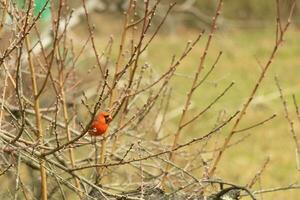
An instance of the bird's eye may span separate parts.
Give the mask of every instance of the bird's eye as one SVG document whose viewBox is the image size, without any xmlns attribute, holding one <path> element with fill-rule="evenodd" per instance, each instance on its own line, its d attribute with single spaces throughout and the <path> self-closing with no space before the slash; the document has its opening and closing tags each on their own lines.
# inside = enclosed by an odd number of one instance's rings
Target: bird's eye
<svg viewBox="0 0 300 200">
<path fill-rule="evenodd" d="M 110 115 L 105 115 L 107 116 L 104 116 L 106 123 L 108 123 L 112 120 Z"/>
</svg>

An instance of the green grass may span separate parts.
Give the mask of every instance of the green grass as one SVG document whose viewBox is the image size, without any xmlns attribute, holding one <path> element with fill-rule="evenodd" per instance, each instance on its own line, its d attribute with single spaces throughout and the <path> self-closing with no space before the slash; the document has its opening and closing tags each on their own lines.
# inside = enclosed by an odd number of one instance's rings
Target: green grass
<svg viewBox="0 0 300 200">
<path fill-rule="evenodd" d="M 262 176 L 261 186 L 265 188 L 291 184 L 300 178 L 300 173 L 296 170 L 295 153 L 295 145 L 289 130 L 288 124 L 284 116 L 282 104 L 277 94 L 274 78 L 277 74 L 284 92 L 288 91 L 285 97 L 288 101 L 289 111 L 296 122 L 295 111 L 291 97 L 293 93 L 300 100 L 299 70 L 300 64 L 298 57 L 300 46 L 299 30 L 291 29 L 286 36 L 286 40 L 281 47 L 256 95 L 261 97 L 262 101 L 251 105 L 239 128 L 243 128 L 258 122 L 276 113 L 277 117 L 263 126 L 235 136 L 233 142 L 250 132 L 250 137 L 226 151 L 217 171 L 218 176 L 226 180 L 238 183 L 242 185 L 247 183 L 261 167 L 266 158 L 270 157 L 270 162 Z M 230 114 L 239 109 L 249 95 L 255 84 L 261 71 L 258 60 L 263 66 L 268 59 L 274 44 L 274 30 L 270 29 L 263 30 L 231 30 L 217 33 L 210 49 L 205 67 L 206 72 L 210 67 L 220 50 L 224 52 L 216 69 L 205 83 L 198 89 L 193 98 L 194 107 L 190 112 L 192 116 L 211 102 L 231 81 L 235 81 L 235 86 L 212 109 L 189 128 L 183 131 L 183 140 L 198 136 L 203 133 L 214 124 L 219 110 L 224 109 Z M 167 67 L 173 54 L 178 56 L 185 46 L 186 42 L 196 37 L 196 32 L 183 32 L 177 35 L 160 36 L 153 42 L 147 54 L 147 59 L 156 70 L 163 72 Z M 191 84 L 191 77 L 199 63 L 199 56 L 206 38 L 202 38 L 200 43 L 178 69 L 176 78 L 172 82 L 176 101 L 172 102 L 173 109 L 184 104 L 187 89 Z M 300 192 L 295 190 L 288 192 L 278 192 L 264 195 L 264 199 L 297 199 Z M 176 127 L 176 120 L 171 120 L 170 127 Z M 221 135 L 226 135 L 229 131 L 226 129 Z M 296 126 L 299 136 L 299 121 Z"/>
</svg>

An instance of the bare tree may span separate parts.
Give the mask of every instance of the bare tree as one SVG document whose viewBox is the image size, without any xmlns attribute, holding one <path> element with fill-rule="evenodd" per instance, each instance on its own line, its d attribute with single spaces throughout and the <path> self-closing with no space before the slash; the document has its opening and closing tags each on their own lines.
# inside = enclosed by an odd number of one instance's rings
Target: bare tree
<svg viewBox="0 0 300 200">
<path fill-rule="evenodd" d="M 283 41 L 291 20 L 295 2 L 290 10 L 290 14 L 286 23 L 280 14 L 280 5 L 277 0 L 277 21 L 276 41 L 267 61 L 262 67 L 261 73 L 244 105 L 233 113 L 215 113 L 219 116 L 215 126 L 190 141 L 183 141 L 182 137 L 185 133 L 185 128 L 190 126 L 206 113 L 229 92 L 235 83 L 230 83 L 204 108 L 190 118 L 191 103 L 196 91 L 208 78 L 221 60 L 221 50 L 207 72 L 203 71 L 217 28 L 217 22 L 221 13 L 223 1 L 219 0 L 214 17 L 209 20 L 210 28 L 205 39 L 205 32 L 201 30 L 197 37 L 187 43 L 180 55 L 170 58 L 170 63 L 163 73 L 155 73 L 143 57 L 146 51 L 158 35 L 161 28 L 176 5 L 172 3 L 158 19 L 156 14 L 161 5 L 161 1 L 117 1 L 118 9 L 125 9 L 120 41 L 110 38 L 102 51 L 98 48 L 90 13 L 96 9 L 101 10 L 112 6 L 110 1 L 82 1 L 79 9 L 70 10 L 66 1 L 59 0 L 57 6 L 52 6 L 51 26 L 44 28 L 40 25 L 40 17 L 51 2 L 47 0 L 37 15 L 33 14 L 34 4 L 32 0 L 26 1 L 25 8 L 20 8 L 11 1 L 1 0 L 0 32 L 12 32 L 0 55 L 1 96 L 0 105 L 0 144 L 1 148 L 0 175 L 8 183 L 10 192 L 1 191 L 0 195 L 4 198 L 45 199 L 172 199 L 222 199 L 227 198 L 238 199 L 244 196 L 257 200 L 257 194 L 290 189 L 299 189 L 299 185 L 255 191 L 251 188 L 260 178 L 269 161 L 265 161 L 262 166 L 246 186 L 217 178 L 216 170 L 227 149 L 234 145 L 231 140 L 237 134 L 263 125 L 273 119 L 276 114 L 242 129 L 239 126 L 270 67 Z M 170 82 L 175 73 L 200 40 L 205 40 L 203 49 L 199 54 L 199 62 L 187 91 L 186 100 L 181 111 L 176 131 L 168 137 L 159 137 L 167 123 L 166 119 L 173 96 Z M 109 111 L 113 118 L 113 122 L 108 133 L 102 137 L 92 137 L 88 135 L 92 123 L 99 110 Z M 88 33 L 87 37 L 81 41 L 74 41 L 70 33 L 76 25 L 85 26 Z M 220 146 L 216 144 L 213 150 L 207 146 L 209 142 L 216 143 L 218 132 L 224 131 L 224 127 L 231 127 L 230 132 Z M 92 55 L 94 66 L 80 66 L 86 55 Z M 81 88 L 85 76 L 94 77 L 95 81 L 88 82 L 88 91 Z M 212 157 L 203 159 L 202 153 L 210 150 Z M 292 130 L 293 137 L 299 154 L 297 134 Z M 202 172 L 201 178 L 194 174 L 195 169 Z M 194 144 L 201 144 L 202 148 L 195 151 Z M 286 110 L 286 117 L 292 128 L 292 123 Z M 299 118 L 297 102 L 294 97 L 295 107 Z M 153 19 L 160 22 L 153 25 Z M 117 53 L 113 54 L 115 46 Z"/>
</svg>

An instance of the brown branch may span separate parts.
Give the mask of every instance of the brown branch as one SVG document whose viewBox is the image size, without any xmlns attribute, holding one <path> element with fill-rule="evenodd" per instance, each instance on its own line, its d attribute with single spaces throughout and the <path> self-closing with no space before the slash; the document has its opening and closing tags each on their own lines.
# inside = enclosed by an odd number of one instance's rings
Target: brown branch
<svg viewBox="0 0 300 200">
<path fill-rule="evenodd" d="M 293 95 L 293 102 L 295 107 L 297 118 L 300 124 L 300 113 L 296 98 L 296 97 L 293 93 L 292 97 Z"/>
<path fill-rule="evenodd" d="M 251 180 L 247 185 L 246 187 L 248 188 L 252 188 L 252 187 L 258 180 L 259 179 L 260 179 L 262 174 L 265 170 L 268 164 L 269 164 L 270 158 L 268 157 L 264 162 L 260 169 Z"/>
<path fill-rule="evenodd" d="M 269 121 L 273 119 L 278 115 L 274 114 L 273 115 L 262 121 L 248 127 L 241 129 L 235 131 L 235 133 L 237 133 L 247 131 L 262 125 Z"/>
<path fill-rule="evenodd" d="M 298 138 L 295 130 L 294 123 L 291 118 L 290 118 L 288 109 L 286 100 L 284 99 L 282 89 L 281 89 L 279 81 L 277 77 L 275 77 L 275 82 L 277 87 L 280 94 L 280 98 L 282 102 L 284 110 L 285 117 L 287 121 L 288 122 L 290 127 L 290 131 L 292 135 L 293 140 L 295 144 L 296 150 L 296 157 L 297 167 L 300 172 L 300 166 L 298 166 L 298 162 L 300 155 L 300 142 Z"/>
<path fill-rule="evenodd" d="M 214 33 L 216 29 L 216 24 L 218 17 L 220 14 L 222 6 L 222 0 L 219 0 L 215 15 L 213 18 L 210 30 L 210 34 L 209 35 L 203 51 L 201 54 L 200 61 L 197 69 L 194 76 L 191 87 L 187 95 L 184 107 L 181 114 L 178 127 L 177 130 L 174 135 L 174 138 L 172 148 L 176 147 L 181 133 L 182 128 L 181 127 L 185 119 L 188 110 L 191 103 L 192 97 L 197 87 L 195 86 L 198 84 L 198 80 L 201 72 L 202 72 L 206 58 L 207 53 L 209 49 L 213 36 Z M 166 179 L 166 178 L 169 166 L 170 165 L 166 165 L 165 173 L 166 171 L 166 173 L 163 178 L 161 183 L 163 186 Z M 174 160 L 172 151 L 169 156 L 170 161 Z"/>
<path fill-rule="evenodd" d="M 31 24 L 28 28 L 23 30 L 23 32 L 20 36 L 17 41 L 11 44 L 2 54 L 0 58 L 0 66 L 2 65 L 6 57 L 7 57 L 21 44 L 30 32 L 32 28 L 36 25 L 37 21 L 40 19 L 41 15 L 45 10 L 46 9 L 48 4 L 50 0 L 47 0 L 44 5 Z M 24 28 L 26 28 L 28 24 L 27 22 L 25 27 L 24 25 Z M 27 16 L 29 16 L 28 14 Z"/>
<path fill-rule="evenodd" d="M 0 176 L 4 175 L 12 166 L 13 168 L 13 164 L 11 164 L 8 166 L 0 172 Z"/>
<path fill-rule="evenodd" d="M 212 164 L 209 172 L 209 176 L 213 175 L 216 169 L 218 164 L 220 161 L 222 156 L 234 134 L 240 122 L 245 114 L 253 99 L 265 76 L 275 57 L 281 44 L 282 44 L 284 37 L 285 34 L 288 27 L 289 26 L 295 3 L 295 0 L 291 9 L 289 17 L 287 22 L 284 28 L 280 33 L 278 39 L 277 39 L 269 58 L 264 67 L 256 83 L 247 100 L 243 106 L 238 118 L 236 120 L 228 136 L 226 137 L 221 149 L 218 153 L 215 159 Z"/>
<path fill-rule="evenodd" d="M 203 114 L 211 108 L 219 99 L 225 95 L 234 84 L 234 82 L 231 82 L 220 95 L 219 95 L 204 109 L 196 115 L 193 118 L 186 122 L 181 125 L 180 128 L 184 128 L 185 127 L 196 120 Z"/>
</svg>

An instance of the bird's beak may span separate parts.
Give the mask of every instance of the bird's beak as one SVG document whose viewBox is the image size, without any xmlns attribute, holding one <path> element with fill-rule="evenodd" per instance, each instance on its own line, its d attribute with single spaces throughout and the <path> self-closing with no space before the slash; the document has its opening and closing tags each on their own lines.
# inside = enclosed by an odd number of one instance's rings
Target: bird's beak
<svg viewBox="0 0 300 200">
<path fill-rule="evenodd" d="M 106 117 L 106 123 L 110 123 L 112 121 L 112 117 L 110 115 Z"/>
</svg>

